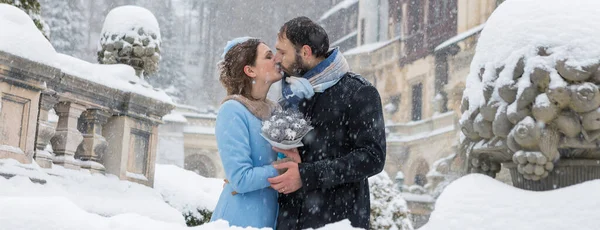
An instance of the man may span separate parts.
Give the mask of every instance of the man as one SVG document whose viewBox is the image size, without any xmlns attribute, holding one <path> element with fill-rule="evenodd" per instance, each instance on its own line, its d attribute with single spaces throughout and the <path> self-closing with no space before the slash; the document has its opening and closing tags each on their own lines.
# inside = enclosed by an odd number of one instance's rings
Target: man
<svg viewBox="0 0 600 230">
<path fill-rule="evenodd" d="M 348 219 L 354 227 L 369 228 L 370 207 L 368 178 L 382 171 L 385 160 L 385 135 L 381 99 L 376 89 L 360 76 L 350 72 L 346 61 L 338 49 L 329 50 L 329 39 L 324 29 L 306 17 L 299 17 L 286 22 L 280 30 L 276 44 L 277 51 L 275 60 L 288 75 L 282 85 L 282 98 L 280 102 L 284 108 L 297 109 L 310 119 L 314 130 L 307 134 L 302 141 L 305 146 L 291 150 L 277 150 L 289 156 L 300 156 L 302 162 L 292 161 L 275 165 L 279 169 L 288 169 L 283 175 L 268 179 L 272 187 L 280 192 L 277 229 L 295 229 L 318 228 L 330 223 Z"/>
</svg>

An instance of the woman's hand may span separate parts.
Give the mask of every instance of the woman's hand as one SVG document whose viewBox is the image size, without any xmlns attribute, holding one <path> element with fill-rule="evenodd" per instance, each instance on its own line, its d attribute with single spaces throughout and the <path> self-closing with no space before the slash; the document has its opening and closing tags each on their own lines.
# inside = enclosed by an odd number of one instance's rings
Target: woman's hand
<svg viewBox="0 0 600 230">
<path fill-rule="evenodd" d="M 279 152 L 283 153 L 286 157 L 290 158 L 293 161 L 297 163 L 302 163 L 301 158 L 299 154 L 299 152 L 297 148 L 290 149 L 288 150 L 282 149 L 275 147 L 273 147 L 273 150 Z"/>
</svg>

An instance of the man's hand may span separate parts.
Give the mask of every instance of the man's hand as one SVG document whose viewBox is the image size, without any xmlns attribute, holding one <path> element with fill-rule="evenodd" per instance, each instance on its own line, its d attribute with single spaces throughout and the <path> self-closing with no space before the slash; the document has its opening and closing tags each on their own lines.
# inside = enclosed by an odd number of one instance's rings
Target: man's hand
<svg viewBox="0 0 600 230">
<path fill-rule="evenodd" d="M 275 151 L 283 153 L 285 156 L 293 160 L 293 161 L 297 163 L 301 163 L 301 158 L 299 154 L 299 152 L 297 148 L 290 149 L 288 150 L 282 149 L 275 147 L 271 148 Z"/>
<path fill-rule="evenodd" d="M 288 194 L 292 193 L 296 191 L 302 187 L 302 181 L 299 174 L 298 163 L 292 161 L 283 163 L 274 165 L 275 169 L 288 169 L 285 173 L 276 177 L 268 178 L 268 180 L 271 184 L 272 188 L 281 193 Z"/>
</svg>

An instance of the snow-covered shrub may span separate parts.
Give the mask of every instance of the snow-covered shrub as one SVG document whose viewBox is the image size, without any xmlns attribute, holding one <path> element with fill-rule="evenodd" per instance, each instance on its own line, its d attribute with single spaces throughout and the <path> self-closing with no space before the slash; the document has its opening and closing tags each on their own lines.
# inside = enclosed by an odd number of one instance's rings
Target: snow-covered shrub
<svg viewBox="0 0 600 230">
<path fill-rule="evenodd" d="M 284 149 L 290 149 L 296 147 L 302 146 L 301 140 L 312 128 L 309 121 L 306 120 L 301 113 L 287 110 L 276 110 L 269 120 L 263 122 L 263 125 L 261 129 L 263 137 L 269 141 L 273 146 Z"/>
<path fill-rule="evenodd" d="M 123 6 L 112 9 L 108 14 L 104 23 L 98 48 L 98 62 L 104 64 L 126 64 L 131 66 L 136 70 L 136 74 L 141 77 L 145 74 L 151 74 L 158 71 L 158 64 L 160 60 L 160 54 L 161 38 L 159 26 L 157 21 L 153 14 L 148 10 L 144 8 L 136 6 Z"/>
<path fill-rule="evenodd" d="M 223 188 L 223 179 L 206 178 L 188 170 L 172 165 L 157 164 L 156 167 L 154 188 L 159 192 L 167 203 L 182 213 L 188 226 L 194 226 L 201 225 L 208 222 L 217 203 L 221 192 Z"/>
<path fill-rule="evenodd" d="M 192 227 L 202 225 L 209 222 L 212 216 L 213 212 L 206 209 L 197 209 L 196 212 L 197 213 L 201 215 L 201 218 L 197 217 L 199 216 L 191 212 L 182 213 L 185 219 L 187 227 Z"/>
<path fill-rule="evenodd" d="M 385 171 L 384 171 L 374 176 L 369 178 L 371 210 L 370 222 L 371 224 L 371 229 L 387 229 L 412 230 L 413 228 L 412 224 L 409 219 L 408 214 L 409 214 L 406 202 L 401 195 L 399 190 L 393 185 L 393 183 Z"/>
</svg>

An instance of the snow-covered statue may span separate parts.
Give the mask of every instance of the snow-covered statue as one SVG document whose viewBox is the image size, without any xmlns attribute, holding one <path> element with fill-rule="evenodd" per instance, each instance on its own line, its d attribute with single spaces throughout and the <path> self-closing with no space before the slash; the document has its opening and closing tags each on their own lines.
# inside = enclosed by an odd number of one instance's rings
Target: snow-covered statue
<svg viewBox="0 0 600 230">
<path fill-rule="evenodd" d="M 463 113 L 460 122 L 462 132 L 461 145 L 466 146 L 471 172 L 483 173 L 494 177 L 501 168 L 501 163 L 509 169 L 515 186 L 533 190 L 547 190 L 562 187 L 600 177 L 600 164 L 595 160 L 584 161 L 580 159 L 600 159 L 600 93 L 598 85 L 600 81 L 600 41 L 596 23 L 600 17 L 595 11 L 598 4 L 593 1 L 571 1 L 549 0 L 540 5 L 538 1 L 525 0 L 521 1 L 508 1 L 499 6 L 489 19 L 481 33 L 466 83 L 461 109 Z M 578 173 L 577 167 L 592 167 Z"/>
<path fill-rule="evenodd" d="M 153 14 L 148 10 L 144 8 L 136 6 L 122 6 L 112 9 L 108 14 L 104 23 L 98 48 L 98 61 L 102 64 L 124 64 L 132 66 L 136 71 L 136 75 L 143 78 L 144 74 L 151 74 L 157 72 L 160 58 L 160 53 L 161 39 L 159 26 L 157 21 Z"/>
</svg>

